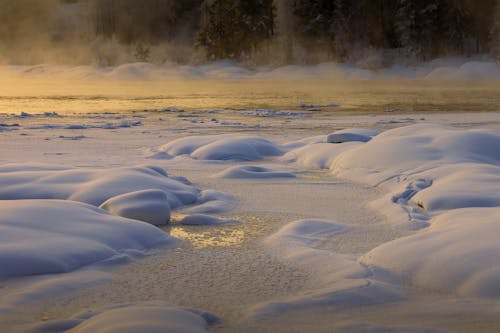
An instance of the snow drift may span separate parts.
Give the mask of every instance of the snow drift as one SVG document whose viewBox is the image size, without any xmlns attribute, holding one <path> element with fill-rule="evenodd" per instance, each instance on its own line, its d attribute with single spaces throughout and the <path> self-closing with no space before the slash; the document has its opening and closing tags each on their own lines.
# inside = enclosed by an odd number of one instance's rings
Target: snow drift
<svg viewBox="0 0 500 333">
<path fill-rule="evenodd" d="M 160 190 L 166 194 L 168 203 L 171 208 L 175 208 L 196 202 L 200 191 L 195 187 L 187 184 L 177 177 L 167 174 L 163 169 L 151 166 L 141 167 L 130 167 L 103 169 L 83 168 L 67 168 L 38 165 L 7 165 L 0 167 L 0 200 L 29 199 L 60 199 L 78 201 L 97 206 L 103 204 L 106 200 L 119 195 L 142 190 Z"/>
<path fill-rule="evenodd" d="M 175 140 L 159 148 L 158 152 L 169 158 L 182 155 L 187 155 L 195 159 L 204 160 L 218 160 L 253 161 L 262 159 L 266 157 L 283 155 L 282 149 L 277 145 L 262 137 L 236 134 L 222 134 L 224 135 L 200 136 L 195 136 L 187 137 Z"/>
<path fill-rule="evenodd" d="M 164 232 L 146 223 L 111 215 L 105 211 L 87 204 L 72 201 L 54 200 L 0 200 L 0 264 L 2 268 L 0 272 L 0 278 L 7 278 L 66 272 L 94 263 L 120 256 L 136 254 L 155 246 L 173 244 L 176 240 Z"/>
<path fill-rule="evenodd" d="M 217 317 L 209 313 L 193 309 L 185 308 L 180 307 L 158 302 L 145 302 L 147 303 L 127 304 L 109 307 L 99 311 L 85 313 L 68 320 L 51 322 L 40 325 L 36 328 L 36 332 L 47 332 L 62 331 L 74 333 L 86 333 L 103 332 L 112 333 L 135 332 L 163 333 L 167 332 L 178 333 L 208 333 L 209 325 L 218 321 Z"/>
</svg>

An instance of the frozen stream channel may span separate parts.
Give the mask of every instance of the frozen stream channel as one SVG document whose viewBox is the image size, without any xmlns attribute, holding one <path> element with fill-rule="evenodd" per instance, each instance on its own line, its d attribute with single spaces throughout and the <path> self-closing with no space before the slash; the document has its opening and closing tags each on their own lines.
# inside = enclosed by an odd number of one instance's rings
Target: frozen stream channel
<svg viewBox="0 0 500 333">
<path fill-rule="evenodd" d="M 428 123 L 452 124 L 459 127 L 499 127 L 498 113 L 464 114 L 382 114 L 366 116 L 331 116 L 319 113 L 313 117 L 302 117 L 308 112 L 286 113 L 267 112 L 265 122 L 261 113 L 246 113 L 239 110 L 225 110 L 218 113 L 191 112 L 177 115 L 175 111 L 117 114 L 57 116 L 50 114 L 32 116 L 3 115 L 2 143 L 0 157 L 1 165 L 15 163 L 35 168 L 33 162 L 72 168 L 68 173 L 87 168 L 104 169 L 113 177 L 113 168 L 154 165 L 174 175 L 186 177 L 196 188 L 223 192 L 235 198 L 225 203 L 231 208 L 211 215 L 242 222 L 234 225 L 198 226 L 178 224 L 185 214 L 193 213 L 188 206 L 173 211 L 173 224 L 161 227 L 165 233 L 185 240 L 173 248 L 154 248 L 149 255 L 112 265 L 93 265 L 62 276 L 74 277 L 80 283 L 54 288 L 30 289 L 37 276 L 2 281 L 0 292 L 2 304 L 10 306 L 9 312 L 0 307 L 0 327 L 8 327 L 7 332 L 61 332 L 65 329 L 42 329 L 44 323 L 60 321 L 62 328 L 75 314 L 94 311 L 118 304 L 160 301 L 182 307 L 200 309 L 214 314 L 221 319 L 207 329 L 214 332 L 423 332 L 495 330 L 499 326 L 497 300 L 443 291 L 382 275 L 372 280 L 373 271 L 363 260 L 371 250 L 397 239 L 419 233 L 416 228 L 392 221 L 371 203 L 386 196 L 391 189 L 338 177 L 327 170 L 318 170 L 313 162 L 327 164 L 327 160 L 320 158 L 332 148 L 322 141 L 323 148 L 316 150 L 313 142 L 306 150 L 297 150 L 297 163 L 292 163 L 282 156 L 266 157 L 260 161 L 244 162 L 210 161 L 182 156 L 164 158 L 171 150 L 158 148 L 173 140 L 191 135 L 207 135 L 243 132 L 268 138 L 282 147 L 305 138 L 313 139 L 339 129 L 357 126 L 384 131 L 407 124 L 436 134 L 446 131 Z M 272 242 L 269 237 L 277 234 L 310 248 L 296 254 L 286 243 Z M 323 232 L 312 233 L 308 239 L 295 238 L 294 230 L 310 232 L 301 221 L 311 221 Z M 243 177 L 263 170 L 276 170 L 263 179 Z M 59 282 L 51 275 L 46 275 L 47 282 Z M 82 187 L 102 189 L 91 182 Z M 41 185 L 28 193 L 47 190 Z M 337 276 L 331 267 L 339 267 L 342 274 Z M 420 184 L 409 183 L 410 191 Z M 25 186 L 35 186 L 39 182 L 33 181 Z M 422 180 L 422 189 L 430 185 Z M 459 129 L 450 132 L 464 135 Z M 200 156 L 211 152 L 203 149 Z M 314 258 L 327 259 L 316 263 Z"/>
</svg>

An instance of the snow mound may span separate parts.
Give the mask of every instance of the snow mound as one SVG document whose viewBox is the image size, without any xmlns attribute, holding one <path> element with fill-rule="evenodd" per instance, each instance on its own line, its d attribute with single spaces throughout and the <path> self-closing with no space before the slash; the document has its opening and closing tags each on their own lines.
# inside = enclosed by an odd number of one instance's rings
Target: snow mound
<svg viewBox="0 0 500 333">
<path fill-rule="evenodd" d="M 274 316 L 279 316 L 287 312 L 315 308 L 313 307 L 326 308 L 348 309 L 404 300 L 405 296 L 400 292 L 389 285 L 383 283 L 363 280 L 349 280 L 327 289 L 310 293 L 306 296 L 293 297 L 280 301 L 273 301 L 266 303 L 258 304 L 250 309 L 250 317 L 254 319 L 263 319 Z"/>
<path fill-rule="evenodd" d="M 100 169 L 84 168 L 67 168 L 33 165 L 8 165 L 0 167 L 0 200 L 29 199 L 61 199 L 78 201 L 90 204 L 95 206 L 99 206 L 109 199 L 119 195 L 142 190 L 159 190 L 166 193 L 169 206 L 175 208 L 196 202 L 200 191 L 195 187 L 187 184 L 178 178 L 167 174 L 163 169 L 151 166 L 141 167 L 131 167 Z"/>
<path fill-rule="evenodd" d="M 494 282 L 500 279 L 499 261 L 500 246 L 493 235 L 497 234 L 500 206 L 500 132 L 493 130 L 468 130 L 428 124 L 419 124 L 389 130 L 378 135 L 368 142 L 341 153 L 331 164 L 332 171 L 339 176 L 373 185 L 384 185 L 390 193 L 372 204 L 388 215 L 391 221 L 411 221 L 420 226 L 430 226 L 414 235 L 387 243 L 376 248 L 363 257 L 362 262 L 370 266 L 379 280 L 397 281 L 443 292 L 478 297 L 500 297 L 500 290 Z M 396 214 L 392 207 L 399 207 L 401 215 Z"/>
<path fill-rule="evenodd" d="M 197 310 L 179 307 L 157 302 L 150 302 L 146 303 L 129 304 L 111 307 L 97 312 L 87 313 L 75 316 L 73 319 L 62 321 L 56 321 L 43 324 L 36 328 L 36 332 L 45 332 L 64 331 L 70 333 L 92 333 L 96 332 L 117 333 L 131 332 L 138 333 L 207 333 L 209 325 L 218 321 L 217 317 L 211 314 Z"/>
<path fill-rule="evenodd" d="M 430 212 L 434 212 L 471 207 L 496 207 L 500 206 L 500 166 L 486 164 L 468 163 L 444 166 L 419 174 L 424 178 L 433 180 L 432 186 L 429 186 L 419 191 L 413 196 L 412 201 L 419 206 Z"/>
<path fill-rule="evenodd" d="M 287 162 L 296 163 L 304 167 L 319 169 L 328 169 L 338 155 L 345 151 L 359 146 L 362 142 L 348 142 L 339 144 L 321 143 L 315 143 L 304 145 L 298 148 L 291 150 L 282 157 L 281 159 Z"/>
<path fill-rule="evenodd" d="M 310 290 L 304 290 L 304 294 L 257 305 L 250 310 L 250 317 L 259 318 L 280 315 L 285 312 L 312 307 L 347 307 L 362 306 L 402 300 L 406 297 L 392 286 L 364 278 L 369 275 L 363 266 L 351 259 L 326 249 L 329 242 L 335 241 L 335 235 L 348 231 L 348 227 L 326 220 L 308 219 L 310 220 L 300 220 L 287 224 L 274 234 L 266 238 L 264 242 L 280 259 L 292 262 L 310 273 L 315 286 Z"/>
<path fill-rule="evenodd" d="M 158 153 L 163 153 L 167 156 L 171 156 L 188 155 L 194 159 L 205 160 L 226 160 L 249 161 L 259 160 L 271 156 L 278 156 L 283 154 L 283 150 L 277 145 L 262 137 L 236 134 L 222 134 L 224 135 L 202 136 L 195 136 L 187 137 L 175 140 L 161 147 Z"/>
<path fill-rule="evenodd" d="M 500 74 L 500 68 L 495 62 L 477 61 L 470 61 L 464 63 L 457 67 L 451 66 L 445 66 L 434 69 L 424 77 L 429 80 L 464 80 L 487 79 L 496 79 Z"/>
<path fill-rule="evenodd" d="M 106 210 L 113 214 L 127 218 L 143 221 L 157 226 L 167 224 L 170 219 L 170 208 L 166 193 L 160 190 L 142 190 L 123 194 L 109 199 L 99 207 Z"/>
<path fill-rule="evenodd" d="M 380 134 L 367 143 L 343 153 L 337 157 L 332 165 L 332 171 L 341 176 L 358 180 L 360 176 L 367 182 L 375 184 L 404 175 L 413 174 L 442 165 L 462 163 L 482 163 L 498 165 L 500 161 L 500 135 L 499 131 L 477 130 L 464 130 L 444 126 L 428 124 L 418 124 L 389 130 Z"/>
<path fill-rule="evenodd" d="M 188 215 L 181 219 L 180 224 L 185 225 L 215 226 L 226 225 L 230 225 L 239 224 L 239 221 L 228 219 L 218 218 L 213 216 L 202 214 L 191 214 L 193 215 Z"/>
<path fill-rule="evenodd" d="M 109 259 L 114 257 L 137 253 L 155 246 L 173 244 L 175 239 L 158 229 L 148 224 L 112 215 L 101 209 L 85 204 L 72 201 L 54 200 L 0 200 L 0 264 L 2 268 L 0 272 L 0 278 L 6 278 L 65 272 L 77 269 L 83 266 Z"/>
<path fill-rule="evenodd" d="M 371 251 L 362 258 L 362 262 L 370 266 L 375 273 L 385 278 L 389 277 L 403 283 L 408 283 L 434 290 L 468 296 L 500 298 L 500 255 L 500 246 L 497 235 L 500 231 L 500 207 L 492 208 L 474 208 L 458 209 L 443 214 L 433 219 L 430 227 L 414 235 L 383 244 Z"/>
<path fill-rule="evenodd" d="M 326 143 L 340 143 L 356 141 L 363 142 L 367 142 L 371 140 L 375 136 L 379 134 L 379 132 L 371 130 L 365 129 L 345 129 L 343 130 L 337 131 L 328 135 L 326 139 Z"/>
<path fill-rule="evenodd" d="M 200 195 L 199 200 L 197 204 L 181 210 L 185 213 L 194 214 L 217 214 L 225 212 L 230 210 L 234 208 L 236 199 L 234 197 L 226 193 L 214 190 L 203 190 Z"/>
<path fill-rule="evenodd" d="M 313 246 L 335 235 L 346 231 L 347 227 L 335 223 L 330 221 L 322 220 L 299 220 L 287 224 L 277 232 L 266 239 L 266 243 L 275 247 L 289 246 L 291 244 L 295 243 L 301 246 L 315 247 Z"/>
<path fill-rule="evenodd" d="M 227 169 L 215 175 L 216 177 L 226 179 L 258 179 L 281 178 L 295 178 L 294 174 L 289 172 L 277 171 L 268 168 L 256 166 L 235 166 Z"/>
</svg>

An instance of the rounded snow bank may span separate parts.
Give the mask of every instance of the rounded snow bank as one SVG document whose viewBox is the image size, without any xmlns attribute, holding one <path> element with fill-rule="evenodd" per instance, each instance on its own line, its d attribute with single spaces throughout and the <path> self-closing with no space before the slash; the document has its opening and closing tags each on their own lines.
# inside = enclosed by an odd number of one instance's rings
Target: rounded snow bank
<svg viewBox="0 0 500 333">
<path fill-rule="evenodd" d="M 365 129 L 346 129 L 338 131 L 332 133 L 327 136 L 326 141 L 328 143 L 340 143 L 357 141 L 358 142 L 367 142 L 371 140 L 375 136 L 379 134 L 379 132 L 371 130 Z"/>
<path fill-rule="evenodd" d="M 0 268 L 0 278 L 6 278 L 66 272 L 94 263 L 109 259 L 118 256 L 137 253 L 155 246 L 171 244 L 176 240 L 162 231 L 148 224 L 112 215 L 101 209 L 85 204 L 72 201 L 54 200 L 0 200 Z"/>
<path fill-rule="evenodd" d="M 338 155 L 347 150 L 352 149 L 362 144 L 361 142 L 346 142 L 341 144 L 321 143 L 316 143 L 308 144 L 290 151 L 283 156 L 282 159 L 287 162 L 293 162 L 305 167 L 320 169 L 328 169 Z"/>
<path fill-rule="evenodd" d="M 489 79 L 497 79 L 500 75 L 500 68 L 497 63 L 490 61 L 470 61 L 464 63 L 459 66 L 450 66 L 452 65 L 438 67 L 434 69 L 425 76 L 425 80 L 466 80 Z"/>
<path fill-rule="evenodd" d="M 99 207 L 116 215 L 146 222 L 157 226 L 167 224 L 170 219 L 170 207 L 168 201 L 167 194 L 160 190 L 144 190 L 123 194 L 109 199 Z"/>
<path fill-rule="evenodd" d="M 217 317 L 209 313 L 193 309 L 184 308 L 157 302 L 147 302 L 149 303 L 129 304 L 112 307 L 96 312 L 83 314 L 70 320 L 50 322 L 39 326 L 36 330 L 46 332 L 63 330 L 69 333 L 93 333 L 97 332 L 116 333 L 132 332 L 137 333 L 141 332 L 156 333 L 208 333 L 209 325 L 218 321 Z"/>
<path fill-rule="evenodd" d="M 295 175 L 293 173 L 281 171 L 276 171 L 272 169 L 262 167 L 254 166 L 235 166 L 227 169 L 216 175 L 216 177 L 226 179 L 259 179 L 282 178 L 295 178 Z"/>
<path fill-rule="evenodd" d="M 499 131 L 477 130 L 466 130 L 437 125 L 419 124 L 389 130 L 378 135 L 365 144 L 340 154 L 332 164 L 331 169 L 340 176 L 368 182 L 373 184 L 402 175 L 416 172 L 447 164 L 468 163 L 484 163 L 496 165 L 500 164 L 500 135 Z"/>
<path fill-rule="evenodd" d="M 72 200 L 87 203 L 95 206 L 99 206 L 109 199 L 127 193 L 144 190 L 158 190 L 166 193 L 169 206 L 173 209 L 182 206 L 195 203 L 199 195 L 199 190 L 195 187 L 187 184 L 185 180 L 168 174 L 162 169 L 154 166 L 99 169 L 87 168 L 61 168 L 45 166 L 17 165 L 0 166 L 0 200 L 29 199 L 57 199 Z"/>
<path fill-rule="evenodd" d="M 278 156 L 283 154 L 283 150 L 279 146 L 264 138 L 259 136 L 255 136 L 232 134 L 222 134 L 224 135 L 202 136 L 195 136 L 187 137 L 175 140 L 159 148 L 159 152 L 166 156 L 170 157 L 182 155 L 188 155 L 194 159 L 205 160 L 226 160 L 249 161 L 259 160 L 271 156 Z"/>
<path fill-rule="evenodd" d="M 361 261 L 370 266 L 376 272 L 381 272 L 385 276 L 390 275 L 394 278 L 426 288 L 469 296 L 500 298 L 500 244 L 497 237 L 500 232 L 500 207 L 493 208 L 471 208 L 454 210 L 443 214 L 434 219 L 430 228 L 411 236 L 403 238 L 381 245 L 364 256 Z"/>
</svg>

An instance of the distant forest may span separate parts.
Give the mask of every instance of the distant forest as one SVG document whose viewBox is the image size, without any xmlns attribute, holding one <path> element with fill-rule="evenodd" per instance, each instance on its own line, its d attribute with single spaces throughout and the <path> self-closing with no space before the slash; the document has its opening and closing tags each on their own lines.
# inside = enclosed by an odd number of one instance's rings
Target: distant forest
<svg viewBox="0 0 500 333">
<path fill-rule="evenodd" d="M 158 61 L 191 62 L 195 53 L 197 61 L 206 60 L 230 59 L 260 63 L 272 62 L 293 63 L 309 63 L 329 60 L 348 61 L 364 58 L 375 58 L 373 66 L 383 65 L 383 59 L 402 58 L 419 61 L 445 56 L 471 56 L 477 54 L 489 54 L 500 58 L 500 0 L 196 0 L 0 0 L 0 57 L 12 58 L 13 49 L 29 46 L 32 53 L 39 47 L 48 52 L 57 48 L 59 58 L 63 57 L 65 48 L 95 57 L 98 61 L 110 64 L 122 61 Z M 122 60 L 113 55 L 113 46 L 127 53 Z M 158 57 L 162 49 L 166 57 Z"/>
</svg>

